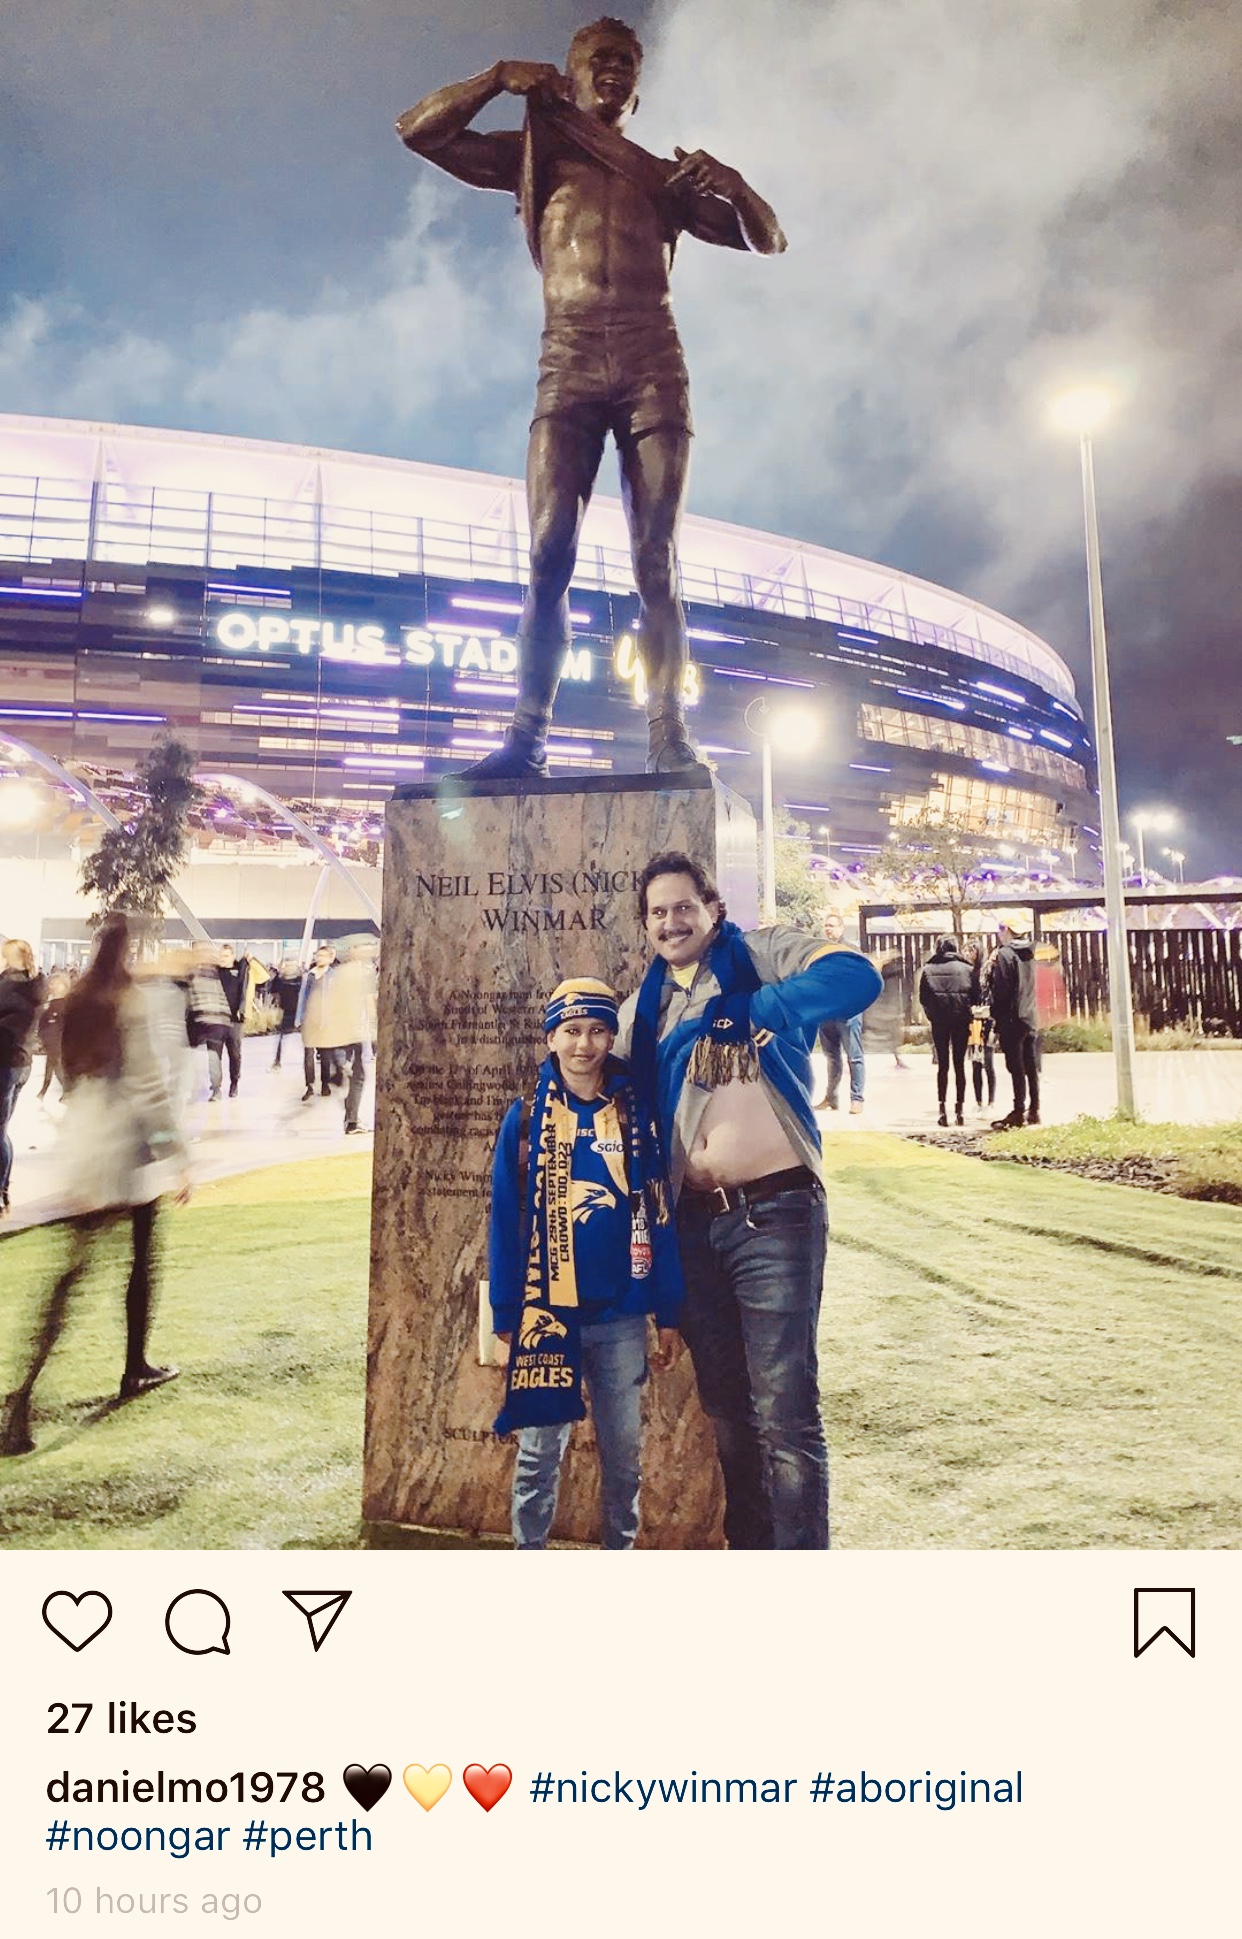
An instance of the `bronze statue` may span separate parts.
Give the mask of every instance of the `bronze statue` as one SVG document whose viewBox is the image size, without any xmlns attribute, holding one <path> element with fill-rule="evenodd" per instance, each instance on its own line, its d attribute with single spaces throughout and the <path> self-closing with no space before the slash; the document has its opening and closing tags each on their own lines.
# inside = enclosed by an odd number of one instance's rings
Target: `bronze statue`
<svg viewBox="0 0 1242 1939">
<path fill-rule="evenodd" d="M 736 172 L 701 150 L 660 160 L 626 139 L 622 130 L 637 108 L 642 46 L 631 27 L 607 16 L 573 35 L 564 76 L 551 64 L 504 60 L 472 79 L 438 89 L 401 117 L 397 130 L 405 145 L 471 186 L 515 193 L 531 254 L 542 275 L 546 319 L 526 475 L 531 541 L 531 579 L 519 628 L 519 694 L 504 748 L 469 770 L 474 775 L 513 777 L 547 773 L 544 746 L 561 667 L 571 641 L 568 596 L 579 536 L 609 430 L 616 441 L 641 614 L 639 649 L 648 689 L 649 772 L 675 772 L 700 766 L 687 736 L 682 689 L 689 654 L 677 579 L 676 537 L 686 487 L 691 434 L 687 372 L 670 305 L 669 274 L 680 233 L 726 247 L 778 254 L 786 242 L 774 212 Z M 469 123 L 502 92 L 526 98 L 522 131 L 473 132 Z"/>
</svg>

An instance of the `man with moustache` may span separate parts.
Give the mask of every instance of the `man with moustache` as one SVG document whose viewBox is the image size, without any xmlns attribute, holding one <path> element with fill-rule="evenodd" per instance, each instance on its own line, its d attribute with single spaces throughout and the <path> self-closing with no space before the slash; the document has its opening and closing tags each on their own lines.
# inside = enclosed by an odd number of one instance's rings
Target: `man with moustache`
<svg viewBox="0 0 1242 1939">
<path fill-rule="evenodd" d="M 650 859 L 639 878 L 639 911 L 656 958 L 639 992 L 621 1009 L 618 1051 L 630 1059 L 638 1103 L 654 1112 L 668 1159 L 686 1287 L 679 1327 L 692 1355 L 700 1396 L 714 1427 L 725 1486 L 725 1535 L 732 1548 L 826 1548 L 829 1544 L 827 1455 L 819 1403 L 816 1336 L 825 1260 L 826 1212 L 818 1132 L 812 1107 L 810 1055 L 822 1022 L 863 1012 L 882 990 L 881 977 L 859 950 L 783 926 L 746 933 L 728 921 L 718 890 L 705 870 L 684 852 L 667 852 Z"/>
<path fill-rule="evenodd" d="M 670 305 L 669 274 L 680 233 L 729 248 L 773 255 L 786 247 L 776 215 L 737 172 L 700 150 L 663 161 L 624 138 L 625 127 L 637 108 L 642 45 L 627 24 L 605 16 L 573 36 L 564 75 L 547 62 L 501 61 L 480 75 L 435 91 L 401 117 L 396 130 L 409 148 L 469 185 L 515 194 L 531 255 L 542 276 L 546 320 L 526 470 L 531 549 L 530 585 L 519 627 L 519 692 L 505 746 L 468 771 L 475 776 L 524 777 L 546 773 L 545 742 L 561 669 L 572 638 L 567 597 L 581 528 L 609 431 L 616 441 L 641 614 L 638 640 L 648 697 L 649 772 L 674 772 L 701 768 L 687 735 L 682 692 L 689 652 L 677 580 L 676 534 L 686 488 L 692 430 L 685 364 Z M 469 126 L 488 103 L 505 93 L 526 99 L 523 130 L 478 133 Z"/>
</svg>

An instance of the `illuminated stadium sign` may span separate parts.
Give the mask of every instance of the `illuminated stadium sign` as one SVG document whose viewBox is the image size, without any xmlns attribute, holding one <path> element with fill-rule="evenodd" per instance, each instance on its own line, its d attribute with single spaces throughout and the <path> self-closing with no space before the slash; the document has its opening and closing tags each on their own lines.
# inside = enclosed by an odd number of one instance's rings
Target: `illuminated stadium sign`
<svg viewBox="0 0 1242 1939">
<path fill-rule="evenodd" d="M 256 615 L 234 608 L 221 614 L 213 627 L 217 644 L 233 652 L 289 652 L 371 665 L 441 666 L 454 672 L 503 675 L 516 673 L 518 656 L 516 643 L 484 629 L 458 631 L 448 628 L 402 627 L 400 646 L 390 640 L 383 626 L 306 618 L 267 612 Z M 587 683 L 593 679 L 593 657 L 589 648 L 579 647 L 568 650 L 561 677 Z"/>
</svg>

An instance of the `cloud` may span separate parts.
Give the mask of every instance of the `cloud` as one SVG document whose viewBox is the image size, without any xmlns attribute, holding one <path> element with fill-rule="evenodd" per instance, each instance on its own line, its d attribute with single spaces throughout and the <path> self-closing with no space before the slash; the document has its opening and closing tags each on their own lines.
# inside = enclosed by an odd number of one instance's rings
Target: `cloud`
<svg viewBox="0 0 1242 1939">
<path fill-rule="evenodd" d="M 1173 11 L 1124 0 L 1045 0 L 1038 8 L 1004 9 L 991 0 L 776 1 L 744 11 L 717 0 L 678 0 L 648 55 L 639 137 L 669 153 L 673 141 L 703 146 L 739 167 L 776 206 L 791 240 L 786 257 L 746 261 L 686 244 L 677 264 L 677 304 L 690 359 L 700 433 L 694 501 L 702 508 L 903 563 L 937 578 L 937 557 L 967 566 L 976 592 L 1002 603 L 1023 588 L 1049 552 L 1076 538 L 1076 460 L 1049 436 L 1040 416 L 1048 395 L 1065 382 L 1111 378 L 1124 406 L 1102 456 L 1114 517 L 1139 518 L 1175 506 L 1203 476 L 1235 463 L 1242 423 L 1237 118 L 1229 91 L 1242 53 L 1242 16 L 1204 3 Z"/>
<path fill-rule="evenodd" d="M 226 291 L 213 290 L 215 309 L 183 340 L 124 330 L 99 334 L 83 306 L 58 297 L 17 301 L 0 331 L 0 409 L 149 423 L 371 450 L 498 469 L 521 469 L 522 447 L 512 413 L 517 386 L 530 387 L 538 328 L 537 287 L 517 231 L 463 248 L 461 202 L 467 193 L 423 171 L 410 188 L 403 228 L 345 288 L 328 281 L 315 299 L 299 310 L 270 301 L 229 314 Z M 505 465 L 494 445 L 497 419 L 505 426 Z"/>
</svg>

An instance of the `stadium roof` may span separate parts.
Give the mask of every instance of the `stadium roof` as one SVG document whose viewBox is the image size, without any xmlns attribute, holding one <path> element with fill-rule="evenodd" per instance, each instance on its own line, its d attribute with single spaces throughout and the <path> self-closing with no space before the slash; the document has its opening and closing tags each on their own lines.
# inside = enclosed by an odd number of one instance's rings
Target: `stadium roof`
<svg viewBox="0 0 1242 1939">
<path fill-rule="evenodd" d="M 305 566 L 383 576 L 406 572 L 525 583 L 528 539 L 524 485 L 517 480 L 397 459 L 212 434 L 0 414 L 0 557 L 32 563 L 88 558 L 125 563 L 284 570 Z M 1032 632 L 966 596 L 898 571 L 808 543 L 687 513 L 680 539 L 683 592 L 688 601 L 817 619 L 952 649 L 1073 699 L 1073 679 L 1058 653 Z M 587 511 L 574 584 L 584 589 L 632 591 L 627 534 L 620 500 L 599 495 Z"/>
</svg>

